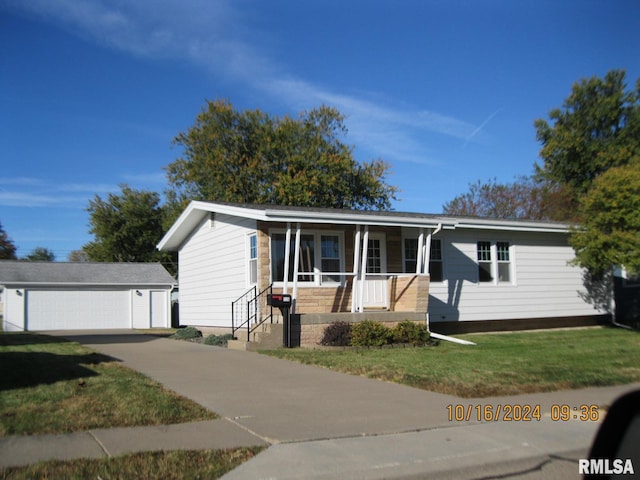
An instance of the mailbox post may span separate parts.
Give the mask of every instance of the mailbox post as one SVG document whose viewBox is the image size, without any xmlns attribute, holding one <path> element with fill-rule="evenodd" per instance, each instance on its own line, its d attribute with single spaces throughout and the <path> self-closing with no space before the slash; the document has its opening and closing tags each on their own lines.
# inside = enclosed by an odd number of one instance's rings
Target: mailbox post
<svg viewBox="0 0 640 480">
<path fill-rule="evenodd" d="M 273 307 L 278 307 L 282 313 L 283 319 L 283 346 L 290 348 L 291 346 L 291 321 L 290 310 L 292 303 L 291 295 L 287 294 L 269 294 L 267 297 L 267 304 Z"/>
</svg>

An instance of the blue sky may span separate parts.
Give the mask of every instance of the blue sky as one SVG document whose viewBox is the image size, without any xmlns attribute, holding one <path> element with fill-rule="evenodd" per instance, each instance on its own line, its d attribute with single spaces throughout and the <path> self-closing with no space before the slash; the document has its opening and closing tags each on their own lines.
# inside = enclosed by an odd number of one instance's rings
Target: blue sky
<svg viewBox="0 0 640 480">
<path fill-rule="evenodd" d="M 630 88 L 640 76 L 640 3 L 636 0 L 450 0 L 340 0 L 307 1 L 277 0 L 4 0 L 0 7 L 0 221 L 23 257 L 39 245 L 53 250 L 59 261 L 91 239 L 86 208 L 91 197 L 119 191 L 119 184 L 161 192 L 166 188 L 163 168 L 182 154 L 170 141 L 193 124 L 206 99 L 229 99 L 237 109 L 260 109 L 273 115 L 296 114 L 323 104 L 335 106 L 346 116 L 347 138 L 359 160 L 382 158 L 393 167 L 388 181 L 400 189 L 396 210 L 440 213 L 443 203 L 468 190 L 468 183 L 493 178 L 506 182 L 532 171 L 539 149 L 532 122 L 560 106 L 576 80 L 624 68 Z"/>
</svg>

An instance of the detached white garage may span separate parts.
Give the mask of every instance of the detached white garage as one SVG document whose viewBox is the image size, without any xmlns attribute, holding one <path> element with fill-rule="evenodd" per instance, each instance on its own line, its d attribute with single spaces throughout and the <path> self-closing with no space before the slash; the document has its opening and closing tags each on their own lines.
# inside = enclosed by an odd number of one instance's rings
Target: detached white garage
<svg viewBox="0 0 640 480">
<path fill-rule="evenodd" d="M 68 330 L 79 329 L 109 329 L 171 327 L 171 291 L 177 283 L 161 264 L 141 263 L 75 263 L 0 261 L 0 286 L 4 290 L 2 296 L 4 303 L 3 330 L 8 331 Z"/>
</svg>

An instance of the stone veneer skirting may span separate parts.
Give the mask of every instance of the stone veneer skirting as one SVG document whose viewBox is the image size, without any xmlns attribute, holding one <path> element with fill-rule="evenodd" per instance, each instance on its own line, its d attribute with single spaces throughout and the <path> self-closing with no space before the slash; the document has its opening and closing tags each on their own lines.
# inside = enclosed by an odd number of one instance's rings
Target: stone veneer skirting
<svg viewBox="0 0 640 480">
<path fill-rule="evenodd" d="M 325 328 L 331 324 L 338 321 L 342 321 L 350 323 L 356 323 L 365 320 L 377 321 L 392 329 L 398 323 L 405 321 L 412 321 L 418 323 L 426 323 L 426 315 L 423 313 L 405 312 L 367 311 L 360 313 L 305 314 L 295 315 L 292 319 L 291 331 L 293 346 L 313 347 L 318 345 L 324 333 Z"/>
</svg>

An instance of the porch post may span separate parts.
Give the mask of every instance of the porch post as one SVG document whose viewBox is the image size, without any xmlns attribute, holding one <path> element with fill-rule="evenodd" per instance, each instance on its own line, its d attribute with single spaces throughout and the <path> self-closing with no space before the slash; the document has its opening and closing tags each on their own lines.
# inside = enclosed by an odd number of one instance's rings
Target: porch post
<svg viewBox="0 0 640 480">
<path fill-rule="evenodd" d="M 288 277 L 289 263 L 290 251 L 291 229 L 291 225 L 288 221 L 285 239 L 284 266 L 283 291 L 284 295 L 288 293 Z M 278 281 L 275 278 L 274 281 Z"/>
<path fill-rule="evenodd" d="M 293 287 L 292 302 L 292 313 L 295 313 L 296 305 L 298 282 L 299 261 L 300 253 L 300 242 L 301 224 L 297 222 L 296 229 L 294 255 Z"/>
<path fill-rule="evenodd" d="M 368 225 L 365 225 L 363 241 L 362 242 L 362 259 L 360 273 L 359 295 L 358 302 L 358 311 L 363 313 L 364 309 L 364 291 L 366 275 L 367 265 L 368 245 L 369 229 Z"/>
<path fill-rule="evenodd" d="M 356 227 L 354 242 L 353 274 L 352 285 L 352 300 L 351 313 L 355 313 L 358 308 L 358 278 L 359 270 L 360 250 L 361 234 L 360 227 L 359 223 Z"/>
<path fill-rule="evenodd" d="M 416 274 L 421 274 L 423 270 L 423 265 L 424 253 L 423 249 L 424 243 L 424 229 L 420 227 L 419 231 L 418 242 L 416 256 Z"/>
<path fill-rule="evenodd" d="M 424 252 L 425 264 L 424 273 L 429 274 L 430 272 L 429 266 L 430 260 L 431 241 L 432 241 L 433 230 L 431 229 L 430 229 L 426 239 L 425 251 Z"/>
</svg>

